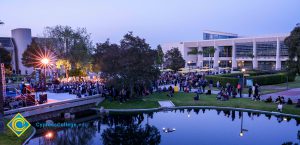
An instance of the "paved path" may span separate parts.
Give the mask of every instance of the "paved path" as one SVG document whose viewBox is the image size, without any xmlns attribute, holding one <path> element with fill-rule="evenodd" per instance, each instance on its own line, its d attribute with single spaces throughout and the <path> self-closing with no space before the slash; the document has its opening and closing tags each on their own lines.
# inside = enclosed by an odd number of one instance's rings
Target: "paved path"
<svg viewBox="0 0 300 145">
<path fill-rule="evenodd" d="M 172 101 L 168 100 L 164 101 L 158 101 L 158 102 L 160 105 L 160 107 L 165 108 L 175 107 L 175 106 Z"/>
<path fill-rule="evenodd" d="M 170 86 L 174 87 L 175 85 L 162 85 L 164 86 L 159 86 L 159 88 L 163 89 L 161 88 L 166 87 L 168 89 L 169 86 Z M 221 91 L 213 90 L 212 90 L 211 93 L 213 94 L 217 94 Z M 245 98 L 249 98 L 248 95 L 249 94 L 242 94 L 242 97 Z M 195 92 L 198 90 L 196 89 L 191 89 L 191 92 Z M 209 87 L 206 87 L 206 92 L 208 88 Z M 239 93 L 237 96 L 238 97 L 240 97 Z"/>
<path fill-rule="evenodd" d="M 52 103 L 60 101 L 70 100 L 78 98 L 75 96 L 77 95 L 66 93 L 56 93 L 46 92 L 47 94 L 48 102 L 46 103 Z M 37 96 L 40 96 L 38 95 L 42 92 L 38 92 L 34 94 Z"/>
<path fill-rule="evenodd" d="M 261 100 L 262 98 L 263 100 L 269 97 L 270 95 L 274 101 L 278 96 L 283 96 L 287 102 L 288 98 L 292 98 L 290 99 L 294 102 L 292 103 L 297 103 L 298 99 L 300 99 L 300 88 L 294 88 L 296 89 L 292 89 L 288 90 L 275 93 L 268 94 L 264 95 L 261 96 Z"/>
</svg>

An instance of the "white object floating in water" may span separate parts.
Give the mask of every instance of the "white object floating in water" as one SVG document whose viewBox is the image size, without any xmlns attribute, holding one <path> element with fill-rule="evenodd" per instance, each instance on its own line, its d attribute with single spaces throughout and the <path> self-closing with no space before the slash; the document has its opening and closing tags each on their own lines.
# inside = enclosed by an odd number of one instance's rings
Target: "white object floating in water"
<svg viewBox="0 0 300 145">
<path fill-rule="evenodd" d="M 162 128 L 165 133 L 173 132 L 177 130 L 174 128 Z"/>
</svg>

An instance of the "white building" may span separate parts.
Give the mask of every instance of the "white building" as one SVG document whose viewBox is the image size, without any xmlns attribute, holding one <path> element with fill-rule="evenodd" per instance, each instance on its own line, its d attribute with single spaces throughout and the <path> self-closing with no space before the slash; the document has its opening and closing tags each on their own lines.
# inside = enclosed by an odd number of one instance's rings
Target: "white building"
<svg viewBox="0 0 300 145">
<path fill-rule="evenodd" d="M 203 67 L 209 67 L 217 69 L 225 68 L 229 67 L 233 69 L 247 68 L 248 69 L 271 70 L 281 70 L 286 68 L 286 62 L 288 58 L 288 48 L 284 44 L 284 40 L 289 34 L 279 35 L 266 36 L 254 37 L 240 37 L 236 34 L 220 32 L 212 31 L 205 31 L 203 34 L 203 40 L 190 42 L 181 42 L 165 44 L 161 45 L 165 54 L 169 50 L 173 48 L 178 48 L 181 52 L 183 57 L 186 62 L 186 66 L 190 66 L 202 68 Z M 194 49 L 196 49 L 205 53 L 195 55 L 190 55 L 187 53 Z M 204 52 L 211 48 L 215 48 L 215 53 L 210 55 Z"/>
<path fill-rule="evenodd" d="M 12 63 L 11 61 L 12 70 L 19 74 L 30 74 L 33 72 L 33 68 L 31 67 L 32 68 L 25 67 L 22 63 L 22 55 L 27 48 L 31 43 L 33 39 L 38 40 L 41 38 L 33 37 L 32 37 L 31 33 L 31 29 L 27 28 L 18 28 L 16 29 L 11 30 L 11 37 L 0 37 L 0 45 L 10 52 L 12 57 Z"/>
</svg>

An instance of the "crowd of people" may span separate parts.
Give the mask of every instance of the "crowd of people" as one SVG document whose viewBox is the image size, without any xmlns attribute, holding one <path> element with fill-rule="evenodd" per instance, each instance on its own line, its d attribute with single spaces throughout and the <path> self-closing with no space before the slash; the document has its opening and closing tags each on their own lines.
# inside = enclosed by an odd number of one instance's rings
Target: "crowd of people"
<svg viewBox="0 0 300 145">
<path fill-rule="evenodd" d="M 207 73 L 201 72 L 193 72 L 182 74 L 183 73 L 167 72 L 163 72 L 160 76 L 158 80 L 153 82 L 151 87 L 139 86 L 135 86 L 132 91 L 127 88 L 129 87 L 123 87 L 119 88 L 112 86 L 107 87 L 103 82 L 84 81 L 80 82 L 79 81 L 56 83 L 52 84 L 47 87 L 49 91 L 56 93 L 66 93 L 75 94 L 79 98 L 86 96 L 91 96 L 97 94 L 102 94 L 100 95 L 107 98 L 111 101 L 116 100 L 120 102 L 124 102 L 129 99 L 132 93 L 136 94 L 139 96 L 145 96 L 153 93 L 154 91 L 159 92 L 168 92 L 167 96 L 174 97 L 174 92 L 184 92 L 188 93 L 192 92 L 196 94 L 193 100 L 199 100 L 201 94 L 205 94 L 208 95 L 212 94 L 213 86 L 217 86 L 216 87 L 215 91 L 220 90 L 217 94 L 216 99 L 225 101 L 231 99 L 229 98 L 244 97 L 243 92 L 244 86 L 239 83 L 235 86 L 235 85 L 229 83 L 223 84 L 219 81 L 215 82 L 206 78 Z M 248 91 L 248 97 L 255 101 L 260 101 L 260 86 L 256 83 L 255 85 L 247 87 Z M 274 102 L 280 104 L 292 104 L 292 101 L 289 99 L 286 103 L 282 96 L 279 96 Z M 263 101 L 268 102 L 273 102 L 272 98 L 271 96 Z"/>
</svg>

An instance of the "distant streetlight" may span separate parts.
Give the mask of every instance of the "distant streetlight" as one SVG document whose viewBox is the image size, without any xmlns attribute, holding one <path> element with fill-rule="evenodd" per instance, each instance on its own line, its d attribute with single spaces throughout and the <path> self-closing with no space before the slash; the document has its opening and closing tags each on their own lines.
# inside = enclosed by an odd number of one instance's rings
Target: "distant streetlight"
<svg viewBox="0 0 300 145">
<path fill-rule="evenodd" d="M 241 68 L 243 69 L 241 70 L 243 74 L 243 75 L 242 84 L 243 82 L 242 86 L 244 89 L 244 81 L 246 69 L 245 68 Z"/>
<path fill-rule="evenodd" d="M 189 71 L 190 73 L 190 67 L 192 62 L 190 61 L 188 61 Z"/>
</svg>

